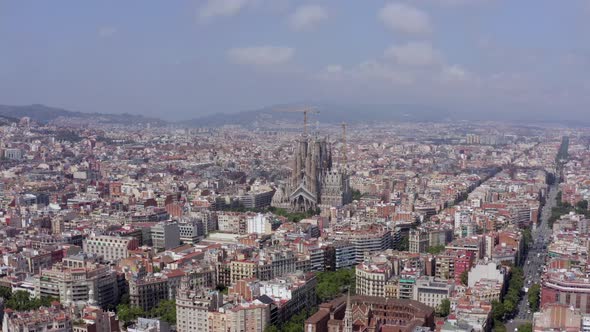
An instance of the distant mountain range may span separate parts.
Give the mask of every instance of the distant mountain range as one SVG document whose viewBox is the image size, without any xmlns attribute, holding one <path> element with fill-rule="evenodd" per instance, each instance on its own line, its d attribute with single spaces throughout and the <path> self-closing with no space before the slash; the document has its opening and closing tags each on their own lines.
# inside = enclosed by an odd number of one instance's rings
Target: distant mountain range
<svg viewBox="0 0 590 332">
<path fill-rule="evenodd" d="M 181 127 L 216 127 L 226 125 L 263 126 L 286 122 L 301 122 L 303 117 L 301 113 L 289 111 L 301 108 L 303 104 L 294 104 L 270 106 L 256 110 L 251 110 L 228 114 L 224 113 L 219 113 L 208 115 L 182 122 L 170 123 L 160 119 L 130 114 L 110 114 L 77 112 L 38 104 L 21 106 L 0 105 L 0 124 L 7 124 L 18 121 L 21 117 L 28 117 L 35 122 L 59 124 L 69 123 L 86 124 L 84 123 L 130 125 L 145 124 L 149 123 L 154 126 L 171 125 Z M 444 110 L 413 105 L 345 105 L 323 104 L 310 104 L 320 113 L 310 115 L 309 122 L 311 127 L 317 120 L 321 123 L 359 122 L 408 121 L 440 121 L 449 117 L 449 113 Z"/>
<path fill-rule="evenodd" d="M 50 107 L 38 104 L 18 106 L 6 105 L 0 105 L 0 116 L 12 122 L 17 121 L 23 117 L 28 117 L 35 122 L 44 123 L 53 123 L 67 121 L 79 123 L 118 124 L 122 125 L 145 124 L 149 123 L 153 125 L 164 125 L 168 123 L 160 119 L 147 117 L 140 115 L 126 114 L 114 114 L 92 113 L 75 112 L 59 108 Z M 0 122 L 3 120 L 0 117 Z"/>
<path fill-rule="evenodd" d="M 366 123 L 392 121 L 416 122 L 423 121 L 442 121 L 448 119 L 451 115 L 448 111 L 431 107 L 414 105 L 346 105 L 324 104 L 311 104 L 315 110 L 319 111 L 319 114 L 314 114 L 309 117 L 309 124 L 313 125 L 316 121 L 333 124 L 342 122 L 353 123 L 362 122 Z M 256 124 L 260 126 L 281 121 L 302 121 L 303 115 L 298 112 L 290 112 L 294 110 L 301 109 L 304 105 L 290 104 L 273 106 L 260 109 L 228 114 L 224 113 L 217 113 L 182 122 L 184 126 L 205 127 L 240 124 L 244 125 L 251 125 Z"/>
<path fill-rule="evenodd" d="M 531 120 L 537 123 L 561 124 L 569 126 L 582 126 L 590 124 L 585 116 L 568 118 L 557 112 L 539 114 L 533 119 L 528 112 L 512 112 L 507 110 L 490 112 L 471 112 L 449 111 L 445 109 L 428 106 L 403 104 L 357 104 L 293 103 L 294 104 L 275 105 L 255 110 L 251 110 L 234 113 L 219 113 L 206 115 L 186 121 L 170 122 L 156 118 L 124 113 L 120 114 L 88 113 L 71 111 L 37 104 L 22 106 L 0 105 L 0 125 L 5 125 L 19 121 L 23 117 L 28 117 L 35 122 L 56 124 L 135 125 L 169 126 L 184 128 L 189 127 L 217 127 L 227 125 L 241 125 L 262 128 L 270 128 L 279 124 L 289 123 L 300 124 L 303 118 L 301 112 L 291 112 L 309 105 L 320 113 L 309 116 L 309 125 L 313 126 L 317 121 L 323 124 L 334 124 L 345 122 L 352 124 L 357 123 L 402 122 L 438 122 L 451 120 L 494 121 L 507 121 L 515 123 L 531 123 Z"/>
</svg>

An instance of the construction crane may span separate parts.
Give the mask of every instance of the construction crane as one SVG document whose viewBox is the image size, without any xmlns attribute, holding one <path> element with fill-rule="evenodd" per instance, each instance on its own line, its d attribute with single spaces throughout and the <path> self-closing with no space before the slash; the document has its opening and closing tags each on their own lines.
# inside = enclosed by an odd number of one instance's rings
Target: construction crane
<svg viewBox="0 0 590 332">
<path fill-rule="evenodd" d="M 343 143 L 342 152 L 342 162 L 345 169 L 346 169 L 347 165 L 347 145 L 346 130 L 347 124 L 343 122 L 342 124 L 341 122 L 342 132 L 342 145 Z"/>
<path fill-rule="evenodd" d="M 304 136 L 307 136 L 308 132 L 308 114 L 317 114 L 321 113 L 317 110 L 311 107 L 303 107 L 305 108 L 297 109 L 278 109 L 274 111 L 279 112 L 296 112 L 303 113 L 304 115 Z"/>
</svg>

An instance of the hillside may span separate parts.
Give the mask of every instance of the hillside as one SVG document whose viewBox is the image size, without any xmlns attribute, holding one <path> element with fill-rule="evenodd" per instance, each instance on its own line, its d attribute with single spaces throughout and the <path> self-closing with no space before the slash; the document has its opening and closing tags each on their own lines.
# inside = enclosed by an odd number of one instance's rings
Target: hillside
<svg viewBox="0 0 590 332">
<path fill-rule="evenodd" d="M 320 114 L 315 114 L 310 117 L 310 125 L 317 121 L 324 123 L 338 123 L 342 122 L 355 123 L 361 122 L 365 123 L 389 121 L 408 121 L 412 122 L 429 121 L 441 121 L 449 118 L 450 113 L 445 110 L 422 106 L 414 105 L 341 105 L 327 104 L 317 105 L 313 104 L 315 109 L 319 110 Z M 212 127 L 226 125 L 249 125 L 267 123 L 271 123 L 279 121 L 301 121 L 302 115 L 296 112 L 279 112 L 276 110 L 284 110 L 297 108 L 297 105 L 280 105 L 260 109 L 228 114 L 220 113 L 204 116 L 183 122 L 183 124 L 195 127 Z"/>
<path fill-rule="evenodd" d="M 91 113 L 76 112 L 58 108 L 50 107 L 43 105 L 36 104 L 32 105 L 17 106 L 9 105 L 0 105 L 0 116 L 10 119 L 19 119 L 23 117 L 28 117 L 32 120 L 41 123 L 49 123 L 71 121 L 82 124 L 86 123 L 109 124 L 131 125 L 140 124 L 164 125 L 167 123 L 160 119 L 145 117 L 141 115 L 123 114 L 113 114 Z"/>
</svg>

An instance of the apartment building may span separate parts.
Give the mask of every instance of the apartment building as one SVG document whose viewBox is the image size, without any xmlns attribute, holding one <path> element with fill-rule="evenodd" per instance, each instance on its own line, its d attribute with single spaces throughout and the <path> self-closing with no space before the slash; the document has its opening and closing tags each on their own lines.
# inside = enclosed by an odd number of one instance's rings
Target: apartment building
<svg viewBox="0 0 590 332">
<path fill-rule="evenodd" d="M 409 233 L 409 252 L 414 253 L 425 253 L 430 245 L 430 238 L 429 233 L 422 229 L 412 229 Z"/>
<path fill-rule="evenodd" d="M 358 295 L 377 296 L 385 296 L 385 286 L 389 281 L 393 274 L 393 267 L 391 262 L 384 256 L 370 257 L 364 262 L 358 265 L 357 266 L 355 271 L 356 277 L 356 292 Z"/>
<path fill-rule="evenodd" d="M 83 248 L 84 252 L 97 255 L 102 257 L 108 261 L 115 261 L 129 257 L 129 251 L 136 250 L 139 246 L 139 242 L 136 238 L 132 237 L 103 236 L 91 236 L 83 241 Z"/>
<path fill-rule="evenodd" d="M 414 288 L 414 292 L 413 299 L 429 306 L 433 308 L 437 308 L 441 304 L 443 300 L 450 297 L 454 289 L 454 284 L 451 282 L 447 282 L 430 277 L 422 277 L 417 279 Z"/>
<path fill-rule="evenodd" d="M 174 248 L 180 246 L 180 232 L 178 222 L 173 222 L 165 221 L 157 224 L 151 227 L 151 233 L 152 245 L 154 249 L 159 250 L 166 250 Z"/>
<path fill-rule="evenodd" d="M 218 230 L 221 232 L 235 234 L 240 234 L 240 230 L 243 226 L 240 225 L 245 222 L 245 215 L 241 213 L 233 212 L 220 212 L 217 216 L 217 220 Z"/>
<path fill-rule="evenodd" d="M 85 256 L 80 255 L 63 259 L 62 263 L 57 263 L 50 269 L 42 270 L 39 276 L 34 277 L 35 292 L 38 297 L 45 296 L 59 298 L 60 302 L 65 303 L 70 303 L 78 301 L 93 301 L 99 306 L 103 308 L 110 304 L 117 303 L 119 295 L 119 290 L 117 274 L 110 266 L 103 265 L 87 259 Z"/>
<path fill-rule="evenodd" d="M 178 332 L 210 332 L 210 328 L 209 313 L 218 310 L 223 301 L 223 297 L 220 293 L 215 291 L 206 293 L 193 288 L 185 280 L 182 284 L 176 298 L 176 327 Z"/>
<path fill-rule="evenodd" d="M 233 307 L 225 312 L 226 330 L 218 329 L 214 329 L 212 323 L 208 332 L 253 332 L 264 331 L 267 326 L 270 326 L 270 306 L 259 301 L 256 301 L 252 303 L 244 303 Z"/>
<path fill-rule="evenodd" d="M 129 279 L 129 301 L 131 306 L 136 306 L 141 308 L 145 311 L 148 311 L 157 306 L 161 300 L 165 300 L 169 299 L 169 294 L 168 279 L 164 276 L 135 276 Z"/>
</svg>

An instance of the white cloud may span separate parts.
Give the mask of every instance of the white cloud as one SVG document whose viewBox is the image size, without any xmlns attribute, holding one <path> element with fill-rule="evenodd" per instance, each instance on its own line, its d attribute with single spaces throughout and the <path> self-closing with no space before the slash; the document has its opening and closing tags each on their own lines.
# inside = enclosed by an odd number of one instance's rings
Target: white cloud
<svg viewBox="0 0 590 332">
<path fill-rule="evenodd" d="M 461 82 L 470 81 L 473 83 L 475 79 L 466 69 L 461 66 L 457 65 L 448 65 L 443 68 L 441 74 L 441 80 L 445 82 Z"/>
<path fill-rule="evenodd" d="M 326 10 L 321 6 L 317 5 L 305 5 L 296 9 L 296 11 L 290 16 L 289 20 L 289 24 L 292 29 L 299 31 L 311 30 L 317 27 L 320 23 L 328 18 L 328 14 Z"/>
<path fill-rule="evenodd" d="M 440 53 L 432 47 L 431 43 L 427 42 L 409 42 L 403 45 L 396 45 L 389 48 L 385 51 L 385 56 L 392 59 L 397 63 L 401 65 L 414 66 L 430 66 L 437 65 L 442 63 L 442 57 Z"/>
<path fill-rule="evenodd" d="M 255 47 L 233 48 L 228 51 L 228 57 L 231 62 L 238 64 L 243 64 L 260 66 L 271 65 L 276 65 L 285 63 L 291 60 L 295 52 L 293 48 L 286 47 L 266 46 L 258 46 L 260 47 Z"/>
<path fill-rule="evenodd" d="M 115 27 L 109 26 L 105 26 L 99 28 L 97 33 L 100 38 L 105 38 L 110 37 L 117 33 L 117 29 Z"/>
<path fill-rule="evenodd" d="M 388 84 L 392 84 L 397 86 L 406 85 L 411 85 L 415 80 L 415 75 L 409 71 L 379 60 L 370 59 L 362 62 L 357 65 L 346 68 L 339 65 L 327 65 L 321 73 L 313 75 L 316 78 L 325 81 L 329 81 L 343 83 L 358 83 L 363 82 L 370 85 L 377 82 L 384 82 Z"/>
<path fill-rule="evenodd" d="M 410 85 L 414 83 L 416 78 L 413 73 L 394 66 L 389 65 L 389 64 L 374 60 L 370 60 L 361 63 L 353 70 L 354 76 L 366 79 L 373 79 L 385 81 L 397 85 Z"/>
<path fill-rule="evenodd" d="M 491 1 L 489 0 L 428 0 L 428 2 L 434 3 L 436 4 L 452 6 L 465 5 L 470 5 L 482 3 Z"/>
<path fill-rule="evenodd" d="M 326 66 L 325 71 L 329 73 L 339 73 L 343 71 L 343 67 L 341 65 L 337 65 L 334 64 Z"/>
<path fill-rule="evenodd" d="M 228 17 L 233 16 L 237 14 L 243 9 L 254 2 L 254 0 L 204 0 L 207 2 L 199 8 L 198 12 L 198 16 L 199 20 L 204 21 L 208 20 L 215 17 L 222 16 Z"/>
<path fill-rule="evenodd" d="M 378 13 L 378 17 L 385 26 L 394 31 L 414 35 L 422 35 L 430 33 L 432 29 L 428 14 L 420 10 L 405 4 L 397 3 L 390 3 L 383 7 Z"/>
</svg>

